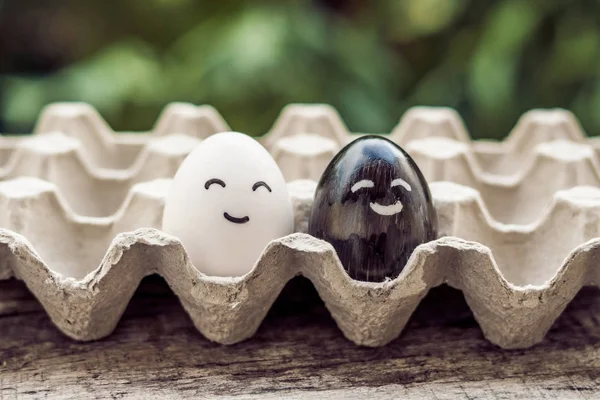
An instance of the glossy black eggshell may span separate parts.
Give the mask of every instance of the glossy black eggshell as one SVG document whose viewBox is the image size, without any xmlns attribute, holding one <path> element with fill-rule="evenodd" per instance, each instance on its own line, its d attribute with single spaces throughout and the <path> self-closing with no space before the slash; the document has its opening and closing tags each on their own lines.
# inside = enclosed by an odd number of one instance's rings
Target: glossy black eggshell
<svg viewBox="0 0 600 400">
<path fill-rule="evenodd" d="M 364 136 L 354 141 L 341 150 L 326 168 L 316 189 L 315 198 L 309 222 L 309 233 L 332 244 L 349 276 L 356 280 L 377 282 L 397 277 L 405 266 L 414 249 L 421 244 L 435 239 L 437 235 L 437 219 L 427 182 L 411 157 L 398 146 L 387 139 L 379 136 Z M 352 188 L 360 181 L 366 181 L 361 187 L 353 192 Z M 398 200 L 401 204 L 401 211 L 397 212 L 398 208 Z M 398 178 L 405 183 L 398 184 Z"/>
</svg>

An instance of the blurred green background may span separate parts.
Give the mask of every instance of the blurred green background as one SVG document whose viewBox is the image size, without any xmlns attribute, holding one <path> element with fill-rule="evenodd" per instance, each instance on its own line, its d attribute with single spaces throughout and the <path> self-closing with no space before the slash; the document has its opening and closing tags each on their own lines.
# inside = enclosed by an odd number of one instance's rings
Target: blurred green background
<svg viewBox="0 0 600 400">
<path fill-rule="evenodd" d="M 92 103 L 116 130 L 150 130 L 164 105 L 175 100 L 216 106 L 233 129 L 257 135 L 267 131 L 284 105 L 291 102 L 326 102 L 336 107 L 352 131 L 389 132 L 407 108 L 418 104 L 456 107 L 474 137 L 500 138 L 507 134 L 522 113 L 531 108 L 563 107 L 574 111 L 589 135 L 600 133 L 600 2 L 593 0 L 417 0 L 307 1 L 85 0 L 0 0 L 0 132 L 30 132 L 42 107 L 49 102 L 77 100 Z"/>
</svg>

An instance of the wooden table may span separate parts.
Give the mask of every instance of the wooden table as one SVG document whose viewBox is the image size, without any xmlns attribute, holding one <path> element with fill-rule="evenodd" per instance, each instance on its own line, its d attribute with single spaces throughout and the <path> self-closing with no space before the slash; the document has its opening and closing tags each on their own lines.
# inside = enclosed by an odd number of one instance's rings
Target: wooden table
<svg viewBox="0 0 600 400">
<path fill-rule="evenodd" d="M 513 398 L 600 399 L 600 292 L 592 287 L 583 289 L 554 326 L 543 343 L 528 350 L 504 351 L 486 341 L 467 306 L 461 293 L 446 286 L 432 290 L 413 316 L 403 335 L 387 346 L 373 349 L 356 346 L 344 338 L 308 281 L 298 277 L 286 287 L 254 338 L 233 346 L 223 346 L 209 342 L 197 332 L 175 297 L 161 278 L 151 276 L 143 281 L 115 332 L 108 338 L 93 343 L 77 343 L 62 335 L 52 324 L 42 308 L 22 283 L 14 280 L 0 283 L 0 399 L 47 398 L 83 399 L 92 398 L 139 398 L 150 399 L 234 397 L 253 399 L 288 398 L 352 398 L 364 400 L 372 398 L 435 399 Z"/>
</svg>

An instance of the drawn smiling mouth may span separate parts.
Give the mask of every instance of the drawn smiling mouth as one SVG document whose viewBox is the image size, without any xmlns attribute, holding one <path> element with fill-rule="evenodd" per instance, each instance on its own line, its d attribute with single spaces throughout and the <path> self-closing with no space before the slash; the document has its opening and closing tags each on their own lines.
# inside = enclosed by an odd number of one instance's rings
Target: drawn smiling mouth
<svg viewBox="0 0 600 400">
<path fill-rule="evenodd" d="M 225 212 L 224 214 L 224 218 L 233 223 L 242 224 L 250 221 L 248 216 L 241 217 L 243 218 L 234 217 Z"/>
<path fill-rule="evenodd" d="M 374 202 L 370 202 L 370 208 L 376 213 L 383 216 L 390 216 L 401 212 L 403 208 L 402 202 L 398 201 L 396 203 L 389 205 L 382 205 L 378 203 Z"/>
</svg>

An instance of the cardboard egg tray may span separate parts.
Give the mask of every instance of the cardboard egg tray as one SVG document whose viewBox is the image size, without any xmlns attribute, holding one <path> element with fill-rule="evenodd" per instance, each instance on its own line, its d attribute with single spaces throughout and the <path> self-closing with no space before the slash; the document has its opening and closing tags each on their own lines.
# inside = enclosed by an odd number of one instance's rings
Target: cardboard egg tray
<svg viewBox="0 0 600 400">
<path fill-rule="evenodd" d="M 334 109 L 323 105 L 291 105 L 285 108 L 269 133 L 260 139 L 278 162 L 286 176 L 294 209 L 296 233 L 270 243 L 250 273 L 240 278 L 207 277 L 195 269 L 178 239 L 160 232 L 164 201 L 171 177 L 186 154 L 206 136 L 230 128 L 211 107 L 174 104 L 166 108 L 152 132 L 115 134 L 93 108 L 83 104 L 57 104 L 49 106 L 43 113 L 32 137 L 0 137 L 0 280 L 15 277 L 24 281 L 62 332 L 77 340 L 94 340 L 111 334 L 143 276 L 158 273 L 166 279 L 197 327 L 209 339 L 229 345 L 252 336 L 285 284 L 297 274 L 310 278 L 344 335 L 359 345 L 381 346 L 398 337 L 417 305 L 430 288 L 444 283 L 461 290 L 488 340 L 504 348 L 524 348 L 540 342 L 556 318 L 583 285 L 599 285 L 600 279 L 600 183 L 597 140 L 586 138 L 574 117 L 564 110 L 532 111 L 524 115 L 504 142 L 472 142 L 457 114 L 449 109 L 421 108 L 410 109 L 389 136 L 411 153 L 429 181 L 439 220 L 440 239 L 418 246 L 399 278 L 380 283 L 358 282 L 347 277 L 331 245 L 305 234 L 316 181 L 335 152 L 359 134 L 350 134 Z"/>
</svg>

